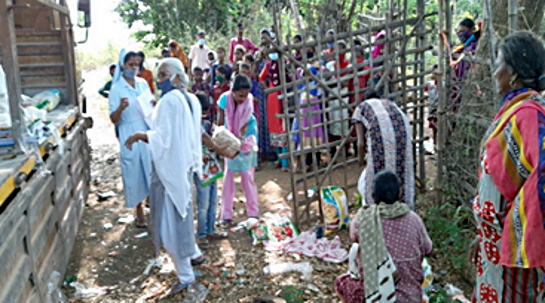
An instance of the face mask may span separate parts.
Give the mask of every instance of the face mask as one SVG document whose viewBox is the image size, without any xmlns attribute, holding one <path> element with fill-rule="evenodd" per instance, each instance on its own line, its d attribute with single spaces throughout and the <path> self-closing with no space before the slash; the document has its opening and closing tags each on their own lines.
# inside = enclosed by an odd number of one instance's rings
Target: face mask
<svg viewBox="0 0 545 303">
<path fill-rule="evenodd" d="M 466 32 L 459 34 L 458 33 L 458 37 L 462 43 L 465 43 L 471 35 L 471 32 L 470 31 L 466 31 Z"/>
<path fill-rule="evenodd" d="M 269 56 L 270 59 L 274 61 L 278 60 L 278 53 L 270 53 Z"/>
<path fill-rule="evenodd" d="M 334 43 L 327 43 L 328 48 L 333 49 L 335 45 Z"/>
<path fill-rule="evenodd" d="M 128 78 L 131 79 L 135 79 L 137 72 L 138 71 L 130 69 L 126 69 L 124 70 L 123 71 L 123 75 Z"/>
<path fill-rule="evenodd" d="M 169 92 L 175 88 L 172 83 L 175 77 L 175 75 L 172 77 L 161 82 L 157 82 L 156 85 L 158 89 L 162 91 L 161 96 L 162 96 Z"/>
<path fill-rule="evenodd" d="M 198 42 L 200 45 L 204 45 L 205 44 L 205 40 L 206 39 L 202 38 L 198 40 Z"/>
<path fill-rule="evenodd" d="M 222 81 L 223 83 L 224 77 L 220 75 L 219 75 L 217 75 L 216 78 L 217 81 L 221 83 Z"/>
</svg>

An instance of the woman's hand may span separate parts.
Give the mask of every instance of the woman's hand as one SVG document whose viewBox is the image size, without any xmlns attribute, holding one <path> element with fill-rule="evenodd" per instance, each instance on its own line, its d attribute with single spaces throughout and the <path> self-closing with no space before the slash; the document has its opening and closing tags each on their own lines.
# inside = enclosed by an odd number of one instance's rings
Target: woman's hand
<svg viewBox="0 0 545 303">
<path fill-rule="evenodd" d="M 124 97 L 126 98 L 122 98 L 119 106 L 118 110 L 122 111 L 121 112 L 125 110 L 130 104 L 128 100 L 128 98 Z"/>
<path fill-rule="evenodd" d="M 142 132 L 138 132 L 132 135 L 126 140 L 125 145 L 129 150 L 133 150 L 132 149 L 133 144 L 139 141 L 142 141 L 147 142 L 147 134 Z"/>
</svg>

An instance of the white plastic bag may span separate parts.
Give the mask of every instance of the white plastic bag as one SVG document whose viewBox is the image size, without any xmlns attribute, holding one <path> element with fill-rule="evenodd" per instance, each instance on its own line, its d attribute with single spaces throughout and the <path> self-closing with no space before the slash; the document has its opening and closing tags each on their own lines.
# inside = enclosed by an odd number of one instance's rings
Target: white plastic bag
<svg viewBox="0 0 545 303">
<path fill-rule="evenodd" d="M 366 180 L 365 173 L 366 175 L 366 170 L 364 169 L 361 174 L 358 181 L 358 185 L 357 188 L 362 198 L 362 205 L 364 205 L 368 204 L 366 200 Z"/>
<path fill-rule="evenodd" d="M 10 114 L 9 101 L 7 89 L 6 77 L 2 66 L 0 64 L 0 128 L 7 128 L 11 127 L 11 118 Z"/>
<path fill-rule="evenodd" d="M 49 112 L 56 108 L 59 103 L 61 98 L 60 93 L 58 90 L 54 89 L 49 89 L 42 92 L 41 92 L 33 97 L 35 104 L 36 107 L 40 109 L 44 109 Z"/>
</svg>

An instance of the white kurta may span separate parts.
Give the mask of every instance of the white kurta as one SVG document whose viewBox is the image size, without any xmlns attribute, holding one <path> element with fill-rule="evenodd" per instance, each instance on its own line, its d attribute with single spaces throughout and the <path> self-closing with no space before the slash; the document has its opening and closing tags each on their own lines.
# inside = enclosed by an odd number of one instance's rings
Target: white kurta
<svg viewBox="0 0 545 303">
<path fill-rule="evenodd" d="M 151 199 L 151 213 L 154 242 L 158 250 L 163 245 L 175 260 L 190 257 L 195 253 L 192 202 L 192 176 L 193 172 L 201 173 L 202 165 L 201 128 L 200 124 L 201 116 L 201 107 L 199 101 L 194 95 L 186 93 L 186 99 L 181 92 L 176 90 L 168 93 L 162 97 L 154 111 L 152 118 L 152 126 L 148 134 L 149 147 L 153 165 Z"/>
</svg>

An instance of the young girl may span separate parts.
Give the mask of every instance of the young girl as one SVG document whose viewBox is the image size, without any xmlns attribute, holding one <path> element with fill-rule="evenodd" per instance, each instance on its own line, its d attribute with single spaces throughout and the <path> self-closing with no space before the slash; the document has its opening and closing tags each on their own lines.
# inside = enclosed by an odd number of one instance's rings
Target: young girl
<svg viewBox="0 0 545 303">
<path fill-rule="evenodd" d="M 257 165 L 257 121 L 253 114 L 253 96 L 249 93 L 251 88 L 251 81 L 246 75 L 240 74 L 235 77 L 232 90 L 223 94 L 220 98 L 218 104 L 220 109 L 219 114 L 219 125 L 226 125 L 224 126 L 243 141 L 242 148 L 239 154 L 232 160 L 226 159 L 226 165 L 222 196 L 222 219 L 226 225 L 231 225 L 233 217 L 233 201 L 235 194 L 234 172 L 240 172 L 241 178 L 241 185 L 246 197 L 247 216 L 256 218 L 258 215 L 258 203 L 257 188 L 254 182 L 254 172 Z"/>
</svg>

